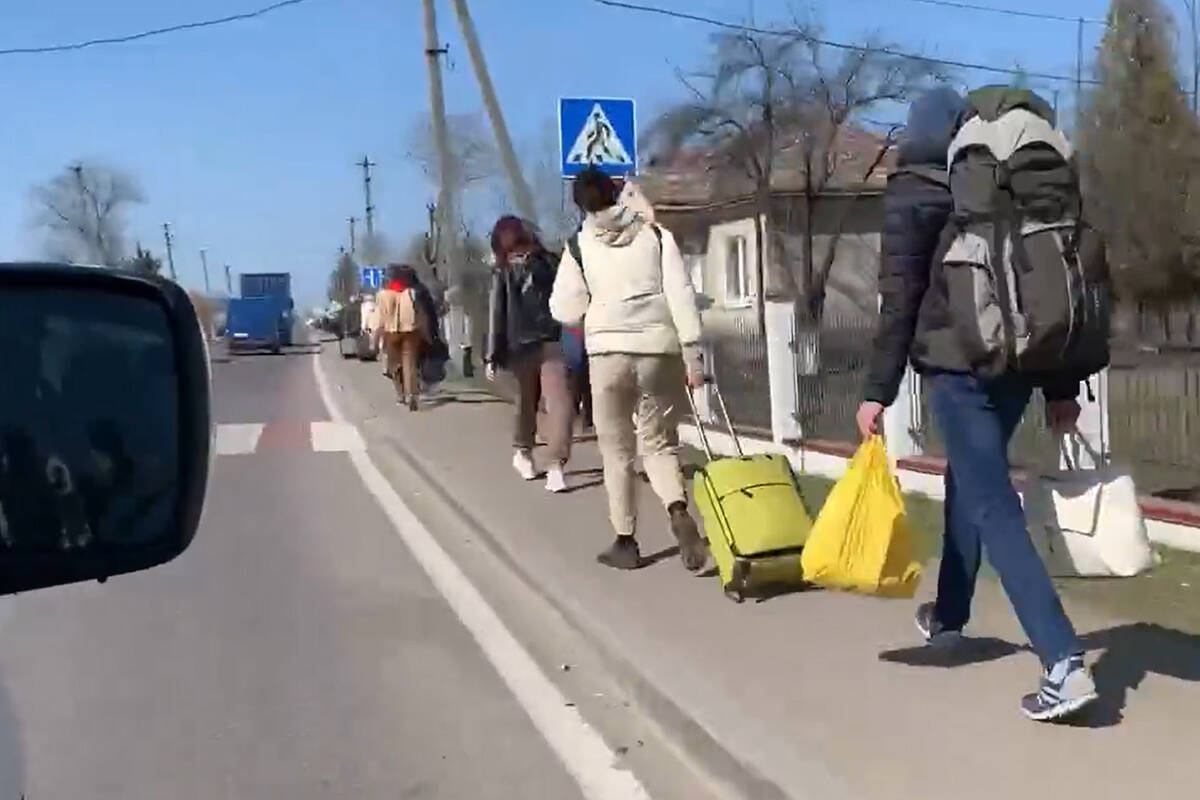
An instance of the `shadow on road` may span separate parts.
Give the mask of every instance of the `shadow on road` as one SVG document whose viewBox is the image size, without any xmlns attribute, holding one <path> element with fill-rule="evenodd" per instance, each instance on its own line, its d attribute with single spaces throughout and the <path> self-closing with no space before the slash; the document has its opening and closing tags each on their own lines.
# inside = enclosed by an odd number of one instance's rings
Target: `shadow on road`
<svg viewBox="0 0 1200 800">
<path fill-rule="evenodd" d="M 1138 689 L 1149 673 L 1190 682 L 1200 682 L 1200 637 L 1155 624 L 1133 623 L 1087 634 L 1080 638 L 1088 652 L 1103 651 L 1092 667 L 1100 699 L 1071 724 L 1079 727 L 1102 728 L 1115 726 L 1123 722 L 1130 692 Z M 878 658 L 883 661 L 917 667 L 954 668 L 1002 659 L 1030 649 L 996 638 L 965 638 L 954 648 L 916 647 L 884 652 Z"/>
<path fill-rule="evenodd" d="M 1088 650 L 1104 650 L 1092 669 L 1101 699 L 1076 724 L 1083 727 L 1101 728 L 1115 726 L 1123 721 L 1129 693 L 1139 688 L 1146 676 L 1152 673 L 1188 682 L 1200 682 L 1200 637 L 1155 624 L 1133 623 L 1085 635 L 1082 639 Z"/>
<path fill-rule="evenodd" d="M 977 638 L 964 636 L 952 647 L 919 646 L 888 651 L 879 654 L 879 660 L 886 662 L 915 667 L 927 667 L 949 669 L 996 661 L 1029 649 L 996 637 L 983 637 Z"/>
<path fill-rule="evenodd" d="M 22 798 L 27 791 L 24 758 L 19 724 L 6 683 L 0 678 L 0 796 L 3 800 Z"/>
</svg>

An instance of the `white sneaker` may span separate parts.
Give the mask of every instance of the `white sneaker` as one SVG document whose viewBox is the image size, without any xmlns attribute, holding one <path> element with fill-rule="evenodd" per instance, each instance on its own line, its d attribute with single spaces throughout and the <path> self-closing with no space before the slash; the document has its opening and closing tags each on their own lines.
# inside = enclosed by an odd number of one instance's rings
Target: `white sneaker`
<svg viewBox="0 0 1200 800">
<path fill-rule="evenodd" d="M 568 487 L 565 476 L 563 466 L 559 464 L 550 466 L 547 472 L 546 489 L 552 493 L 561 493 L 567 491 Z"/>
<path fill-rule="evenodd" d="M 519 450 L 515 452 L 512 463 L 513 467 L 523 480 L 530 481 L 535 480 L 537 476 L 531 456 L 528 452 Z"/>
</svg>

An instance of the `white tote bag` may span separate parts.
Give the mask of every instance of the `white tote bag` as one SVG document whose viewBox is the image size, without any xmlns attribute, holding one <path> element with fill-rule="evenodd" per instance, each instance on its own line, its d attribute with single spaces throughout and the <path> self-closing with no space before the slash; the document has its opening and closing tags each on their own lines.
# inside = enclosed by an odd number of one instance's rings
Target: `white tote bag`
<svg viewBox="0 0 1200 800">
<path fill-rule="evenodd" d="M 1093 461 L 1101 466 L 1095 469 L 1076 469 L 1064 441 L 1062 451 L 1068 467 L 1039 476 L 1031 481 L 1025 493 L 1026 516 L 1032 538 L 1051 575 L 1057 577 L 1132 577 L 1151 569 L 1157 562 L 1139 505 L 1135 485 L 1128 472 L 1112 465 L 1091 451 Z M 1090 448 L 1082 437 L 1071 437 L 1090 452 Z"/>
</svg>

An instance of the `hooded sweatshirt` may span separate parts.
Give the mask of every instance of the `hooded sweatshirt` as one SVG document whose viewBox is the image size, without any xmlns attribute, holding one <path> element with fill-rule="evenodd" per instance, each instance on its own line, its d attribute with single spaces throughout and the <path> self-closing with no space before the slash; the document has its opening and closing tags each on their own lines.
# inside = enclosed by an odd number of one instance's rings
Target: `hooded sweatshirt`
<svg viewBox="0 0 1200 800">
<path fill-rule="evenodd" d="M 885 194 L 885 221 L 881 251 L 880 296 L 880 321 L 869 367 L 865 398 L 888 405 L 895 401 L 902 376 L 910 357 L 918 370 L 968 371 L 968 365 L 948 320 L 945 289 L 931 280 L 936 252 L 953 207 L 946 171 L 947 152 L 965 107 L 965 101 L 953 89 L 943 88 L 926 93 L 911 105 L 905 133 L 899 145 L 896 172 L 890 177 Z"/>
<path fill-rule="evenodd" d="M 583 264 L 578 264 L 568 248 L 563 253 L 550 300 L 551 315 L 563 325 L 576 326 L 583 322 L 586 348 L 590 356 L 616 353 L 658 355 L 683 353 L 690 368 L 697 369 L 701 326 L 694 292 L 677 243 L 670 231 L 655 227 L 629 205 L 620 203 L 600 212 L 587 215 L 577 237 Z"/>
</svg>

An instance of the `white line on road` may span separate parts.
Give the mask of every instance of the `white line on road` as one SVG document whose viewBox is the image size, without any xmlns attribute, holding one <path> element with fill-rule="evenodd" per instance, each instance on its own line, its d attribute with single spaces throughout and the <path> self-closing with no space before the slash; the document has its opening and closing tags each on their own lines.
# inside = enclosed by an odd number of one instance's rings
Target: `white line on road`
<svg viewBox="0 0 1200 800">
<path fill-rule="evenodd" d="M 215 451 L 217 455 L 245 455 L 254 453 L 264 430 L 265 424 L 219 424 L 216 428 L 216 436 Z"/>
<path fill-rule="evenodd" d="M 364 451 L 366 447 L 362 435 L 356 427 L 346 422 L 340 421 L 319 421 L 311 423 L 311 436 L 312 448 L 314 452 L 341 452 Z"/>
<path fill-rule="evenodd" d="M 632 773 L 616 766 L 616 756 L 600 736 L 554 685 L 448 554 L 413 513 L 364 450 L 353 450 L 348 454 L 369 492 L 374 496 L 421 567 L 464 625 L 530 718 L 536 728 L 567 769 L 588 800 L 650 800 L 647 791 Z M 317 354 L 312 361 L 321 398 L 334 422 L 347 423 L 334 399 Z"/>
</svg>

